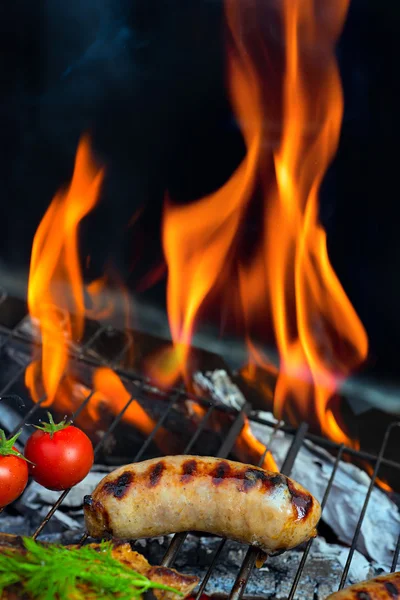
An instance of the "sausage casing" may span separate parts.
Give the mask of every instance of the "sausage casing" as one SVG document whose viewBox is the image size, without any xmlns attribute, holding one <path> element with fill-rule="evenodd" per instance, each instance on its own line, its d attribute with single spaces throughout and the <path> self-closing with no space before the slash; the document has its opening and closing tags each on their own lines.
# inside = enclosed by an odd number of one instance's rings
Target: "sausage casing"
<svg viewBox="0 0 400 600">
<path fill-rule="evenodd" d="M 386 574 L 370 580 L 356 584 L 333 594 L 328 597 L 327 600 L 389 600 L 400 599 L 400 573 L 395 573 L 391 574 Z"/>
<path fill-rule="evenodd" d="M 98 485 L 91 496 L 84 496 L 84 513 L 88 533 L 96 539 L 108 534 L 120 539 L 132 539 L 157 536 L 186 531 L 197 531 L 211 533 L 256 546 L 267 553 L 282 551 L 296 546 L 316 534 L 315 528 L 320 517 L 320 506 L 317 500 L 301 486 L 283 475 L 241 463 L 210 457 L 181 455 L 153 459 L 124 466 L 107 475 Z"/>
</svg>

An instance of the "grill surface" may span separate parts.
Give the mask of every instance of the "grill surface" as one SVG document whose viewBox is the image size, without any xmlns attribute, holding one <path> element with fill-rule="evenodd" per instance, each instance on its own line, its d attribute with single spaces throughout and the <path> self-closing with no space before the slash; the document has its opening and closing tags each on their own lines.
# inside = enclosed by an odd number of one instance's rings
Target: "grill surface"
<svg viewBox="0 0 400 600">
<path fill-rule="evenodd" d="M 197 402 L 207 409 L 195 432 L 184 450 L 184 454 L 190 454 L 191 450 L 202 434 L 212 414 L 216 411 L 230 412 L 233 419 L 227 434 L 224 438 L 216 456 L 227 457 L 231 451 L 247 417 L 251 420 L 274 427 L 269 443 L 279 429 L 293 435 L 293 440 L 281 469 L 282 474 L 290 475 L 297 455 L 304 441 L 308 439 L 336 453 L 334 467 L 322 501 L 322 510 L 326 504 L 340 461 L 347 457 L 355 457 L 369 462 L 373 469 L 371 480 L 353 537 L 347 560 L 337 589 L 345 587 L 349 570 L 363 522 L 380 467 L 384 464 L 400 470 L 400 463 L 386 459 L 384 455 L 390 436 L 400 426 L 400 422 L 392 423 L 385 432 L 378 455 L 353 449 L 309 433 L 307 425 L 303 423 L 297 430 L 282 423 L 276 425 L 252 413 L 250 404 L 245 404 L 240 412 L 222 406 L 204 398 L 190 394 L 178 387 L 167 392 L 157 391 L 166 400 L 165 409 L 152 431 L 134 457 L 132 462 L 139 461 L 174 407 L 189 398 Z M 133 392 L 126 404 L 116 416 L 100 441 L 95 447 L 95 459 L 99 454 L 110 436 L 122 419 L 129 405 L 135 400 L 139 402 L 154 392 L 154 386 L 144 375 L 128 372 L 123 366 L 123 359 L 130 349 L 131 339 L 108 326 L 96 326 L 79 348 L 71 347 L 71 356 L 75 361 L 85 363 L 93 367 L 104 366 L 112 367 L 122 380 L 129 383 Z M 4 352 L 7 346 L 15 342 L 32 345 L 32 338 L 26 333 L 27 311 L 24 303 L 8 296 L 0 290 L 0 351 Z M 248 580 L 257 559 L 257 551 L 249 547 L 230 593 L 231 600 L 238 600 L 244 594 Z M 181 533 L 174 536 L 163 560 L 163 566 L 172 566 L 188 534 Z M 288 600 L 293 600 L 313 542 L 311 539 L 305 549 L 290 590 Z M 101 357 L 96 349 L 96 344 L 104 337 L 119 340 L 118 347 L 112 356 Z M 33 538 L 37 538 L 67 496 L 70 490 L 64 490 L 34 533 Z M 226 540 L 222 539 L 204 579 L 201 583 L 196 600 L 206 591 L 207 583 L 220 556 Z M 43 396 L 38 403 L 34 404 L 14 430 L 8 433 L 10 437 L 32 420 L 45 402 L 47 397 Z M 23 379 L 25 368 L 23 364 L 0 391 L 0 398 L 4 398 L 12 389 L 18 380 Z M 74 420 L 91 400 L 93 393 L 91 391 L 69 419 Z M 400 533 L 391 568 L 392 573 L 396 570 L 400 549 Z M 40 358 L 41 347 L 35 346 L 33 358 Z M 84 533 L 81 541 L 82 545 L 87 538 Z"/>
</svg>

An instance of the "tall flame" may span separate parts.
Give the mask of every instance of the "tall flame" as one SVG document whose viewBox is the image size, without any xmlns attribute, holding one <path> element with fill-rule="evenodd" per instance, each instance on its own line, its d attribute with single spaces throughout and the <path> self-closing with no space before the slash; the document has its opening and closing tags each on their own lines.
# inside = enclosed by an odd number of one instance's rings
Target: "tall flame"
<svg viewBox="0 0 400 600">
<path fill-rule="evenodd" d="M 183 206 L 177 206 L 167 199 L 164 208 L 163 237 L 163 246 L 168 268 L 167 304 L 171 333 L 175 346 L 177 358 L 182 372 L 187 375 L 186 380 L 190 379 L 186 370 L 190 342 L 192 338 L 195 319 L 199 309 L 212 288 L 224 282 L 228 285 L 228 272 L 226 271 L 237 243 L 237 233 L 253 189 L 254 165 L 261 150 L 262 129 L 258 126 L 262 118 L 259 105 L 252 97 L 257 94 L 257 82 L 251 80 L 251 64 L 229 61 L 230 78 L 233 88 L 233 97 L 239 113 L 246 113 L 244 132 L 249 150 L 244 160 L 226 184 L 214 193 L 198 202 Z"/>
<path fill-rule="evenodd" d="M 182 372 L 186 369 L 189 345 L 200 308 L 210 294 L 217 290 L 229 302 L 232 314 L 237 305 L 236 288 L 240 295 L 241 318 L 246 324 L 249 353 L 254 364 L 260 365 L 261 356 L 251 338 L 254 331 L 261 332 L 267 319 L 280 354 L 280 369 L 274 397 L 274 411 L 279 418 L 284 414 L 296 422 L 316 416 L 323 432 L 338 441 L 349 441 L 337 422 L 330 403 L 341 380 L 352 372 L 367 356 L 368 342 L 365 331 L 330 264 L 324 230 L 318 220 L 318 193 L 324 175 L 337 148 L 343 112 L 343 97 L 334 48 L 346 17 L 349 0 L 280 0 L 280 20 L 285 38 L 283 80 L 275 85 L 276 69 L 271 68 L 271 54 L 265 33 L 271 3 L 255 0 L 225 0 L 225 7 L 228 36 L 227 74 L 232 104 L 243 133 L 247 151 L 244 159 L 228 181 L 216 192 L 188 206 L 176 206 L 169 199 L 165 203 L 163 237 L 164 249 L 169 271 L 167 299 L 172 337 L 176 345 Z M 263 199 L 263 238 L 251 256 L 241 255 L 238 241 L 243 232 L 241 226 L 260 186 Z M 280 138 L 276 146 L 270 134 L 273 118 L 280 124 Z"/>
<path fill-rule="evenodd" d="M 78 225 L 96 203 L 103 177 L 103 171 L 95 166 L 91 155 L 89 139 L 83 136 L 78 146 L 72 180 L 68 188 L 57 193 L 38 227 L 33 243 L 28 286 L 28 306 L 31 317 L 39 326 L 42 338 L 42 357 L 40 365 L 33 363 L 27 369 L 25 379 L 33 398 L 37 401 L 39 397 L 37 373 L 41 371 L 47 405 L 53 404 L 68 362 L 68 344 L 69 340 L 78 341 L 83 333 L 85 311 L 84 300 L 84 291 L 78 252 Z M 74 313 L 74 319 L 70 318 L 70 313 Z"/>
<path fill-rule="evenodd" d="M 343 111 L 343 98 L 338 69 L 334 54 L 334 45 L 344 23 L 349 0 L 324 0 L 324 5 L 313 0 L 285 0 L 283 4 L 286 47 L 286 71 L 283 89 L 283 127 L 280 147 L 274 155 L 277 189 L 269 198 L 269 205 L 266 211 L 266 244 L 264 249 L 269 279 L 274 284 L 268 287 L 275 333 L 281 358 L 281 372 L 275 392 L 275 413 L 281 417 L 288 398 L 295 402 L 298 418 L 305 420 L 313 408 L 323 431 L 338 441 L 349 441 L 342 433 L 328 404 L 341 378 L 349 374 L 366 357 L 368 346 L 366 333 L 330 264 L 327 250 L 326 235 L 318 220 L 318 191 L 324 175 L 337 148 Z M 314 77 L 318 79 L 318 86 L 308 72 L 313 66 L 302 55 L 311 49 L 315 61 L 317 50 L 320 55 L 319 64 L 314 69 Z M 295 296 L 296 323 L 291 322 L 288 309 L 292 302 L 291 293 Z M 310 124 L 315 128 L 309 133 Z M 318 18 L 317 7 L 321 12 Z"/>
</svg>

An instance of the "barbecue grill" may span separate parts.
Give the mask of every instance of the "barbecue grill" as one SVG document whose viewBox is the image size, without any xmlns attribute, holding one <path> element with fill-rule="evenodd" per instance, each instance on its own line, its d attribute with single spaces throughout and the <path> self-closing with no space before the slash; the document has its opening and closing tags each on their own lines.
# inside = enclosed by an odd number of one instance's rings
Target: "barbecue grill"
<svg viewBox="0 0 400 600">
<path fill-rule="evenodd" d="M 194 446 L 201 438 L 212 415 L 222 411 L 231 415 L 232 419 L 228 432 L 223 438 L 216 456 L 224 458 L 228 457 L 242 429 L 245 419 L 273 427 L 272 438 L 281 429 L 292 436 L 292 442 L 281 469 L 285 475 L 290 475 L 300 449 L 307 439 L 335 454 L 334 467 L 322 501 L 323 509 L 328 499 L 340 461 L 346 459 L 358 459 L 369 462 L 373 469 L 370 483 L 341 576 L 337 583 L 339 590 L 345 586 L 365 514 L 369 505 L 372 491 L 382 464 L 400 470 L 400 463 L 385 457 L 385 450 L 391 436 L 395 434 L 400 422 L 394 422 L 386 429 L 378 455 L 340 445 L 309 432 L 307 424 L 303 423 L 296 429 L 281 422 L 275 424 L 259 416 L 248 402 L 238 411 L 199 395 L 188 393 L 182 386 L 173 388 L 167 392 L 160 389 L 148 378 L 139 373 L 133 373 L 124 366 L 124 358 L 129 351 L 131 342 L 129 335 L 121 337 L 121 333 L 109 326 L 99 325 L 90 322 L 89 333 L 80 346 L 70 348 L 71 359 L 77 363 L 87 364 L 92 367 L 111 366 L 124 382 L 128 383 L 134 392 L 121 410 L 114 418 L 95 448 L 95 458 L 100 454 L 110 436 L 122 419 L 129 405 L 135 400 L 140 403 L 157 395 L 165 400 L 165 407 L 154 428 L 134 457 L 133 462 L 140 460 L 174 408 L 189 398 L 206 409 L 194 433 L 184 449 L 184 454 L 190 454 Z M 27 352 L 32 346 L 32 337 L 26 333 L 27 312 L 25 303 L 9 296 L 3 291 L 0 295 L 0 348 L 3 354 L 7 347 L 16 343 L 26 346 Z M 230 593 L 230 599 L 237 600 L 242 597 L 258 556 L 258 551 L 249 547 Z M 186 538 L 186 532 L 174 535 L 162 562 L 163 566 L 172 566 Z M 34 421 L 46 400 L 45 395 L 23 415 L 19 424 L 9 433 L 10 437 L 29 423 Z M 41 534 L 71 490 L 64 490 L 32 535 L 35 540 Z M 310 540 L 304 549 L 288 598 L 294 600 L 297 587 L 304 570 L 313 540 Z M 13 386 L 23 377 L 25 369 L 24 364 L 7 382 L 0 391 L 0 397 L 11 402 Z M 199 587 L 196 600 L 207 590 L 207 583 L 226 543 L 222 538 L 206 575 Z M 69 419 L 74 420 L 91 401 L 94 392 L 90 392 Z M 396 570 L 400 549 L 400 534 L 391 565 L 392 573 Z M 40 358 L 41 347 L 37 343 L 34 349 L 34 358 Z M 99 342 L 107 352 L 107 356 L 98 356 Z M 118 349 L 110 351 L 115 339 L 119 340 Z M 87 535 L 82 531 L 81 545 L 87 541 Z M 104 345 L 104 339 L 109 339 L 111 343 Z"/>
</svg>

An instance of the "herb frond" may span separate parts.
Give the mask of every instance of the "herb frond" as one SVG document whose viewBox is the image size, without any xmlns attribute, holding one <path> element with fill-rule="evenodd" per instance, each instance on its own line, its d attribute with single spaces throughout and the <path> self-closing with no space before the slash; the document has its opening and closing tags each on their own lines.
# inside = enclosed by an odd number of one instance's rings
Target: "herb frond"
<svg viewBox="0 0 400 600">
<path fill-rule="evenodd" d="M 152 581 L 145 576 L 132 570 L 112 556 L 112 542 L 103 542 L 95 549 L 89 546 L 69 549 L 58 545 L 43 545 L 29 538 L 24 538 L 26 553 L 5 550 L 0 555 L 0 596 L 5 589 L 17 584 L 34 599 L 49 600 L 81 600 L 97 598 L 127 600 L 138 598 L 149 589 L 163 589 L 183 596 L 182 592 L 170 587 Z"/>
</svg>

